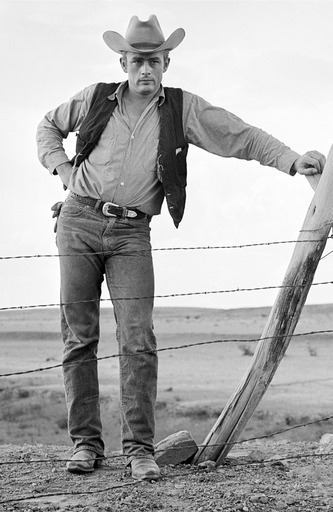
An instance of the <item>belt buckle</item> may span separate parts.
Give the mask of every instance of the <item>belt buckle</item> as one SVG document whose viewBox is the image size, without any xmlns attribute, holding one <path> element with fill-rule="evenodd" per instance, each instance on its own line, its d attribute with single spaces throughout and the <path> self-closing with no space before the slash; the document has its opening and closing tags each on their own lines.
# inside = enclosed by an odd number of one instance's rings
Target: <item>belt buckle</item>
<svg viewBox="0 0 333 512">
<path fill-rule="evenodd" d="M 118 215 L 110 213 L 108 211 L 109 206 L 119 207 L 117 206 L 120 206 L 116 204 L 111 202 L 105 202 L 102 208 L 102 212 L 105 216 L 110 217 L 115 217 Z"/>
</svg>

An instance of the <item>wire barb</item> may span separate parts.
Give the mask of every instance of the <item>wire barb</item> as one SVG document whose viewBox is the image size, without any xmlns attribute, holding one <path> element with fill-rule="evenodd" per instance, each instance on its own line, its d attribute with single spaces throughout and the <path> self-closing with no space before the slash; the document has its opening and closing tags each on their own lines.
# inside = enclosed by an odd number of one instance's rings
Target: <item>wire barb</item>
<svg viewBox="0 0 333 512">
<path fill-rule="evenodd" d="M 258 291 L 278 289 L 290 289 L 303 288 L 307 285 L 299 284 L 301 285 L 282 285 L 246 288 L 238 288 L 222 290 L 187 292 L 170 294 L 147 296 L 137 297 L 107 298 L 90 299 L 79 301 L 74 301 L 63 303 L 55 303 L 31 305 L 12 306 L 0 308 L 0 311 L 20 310 L 53 307 L 61 307 L 74 304 L 97 302 L 108 302 L 138 300 L 169 298 L 183 297 L 203 295 L 220 294 L 229 293 Z M 333 284 L 333 281 L 324 281 L 322 282 L 312 283 L 312 286 L 319 286 Z"/>
<path fill-rule="evenodd" d="M 126 354 L 119 353 L 95 358 L 88 359 L 81 361 L 66 363 L 59 363 L 54 365 L 21 371 L 3 374 L 0 374 L 0 378 L 22 375 L 33 373 L 41 372 L 63 367 L 64 366 L 71 366 L 79 364 L 85 364 L 94 361 L 100 361 L 114 358 L 127 357 L 136 357 L 146 353 L 154 353 L 191 348 L 199 346 L 227 343 L 251 343 L 261 341 L 267 341 L 280 338 L 282 339 L 288 337 L 292 338 L 304 336 L 308 336 L 322 334 L 329 334 L 333 333 L 333 330 L 321 330 L 317 331 L 311 331 L 307 332 L 272 336 L 246 339 L 225 339 L 211 340 L 192 343 L 169 347 L 162 347 L 152 351 L 142 351 L 138 353 Z"/>
<path fill-rule="evenodd" d="M 287 240 L 266 242 L 248 243 L 231 245 L 213 246 L 172 247 L 152 248 L 152 252 L 173 251 L 181 251 L 204 250 L 217 250 L 240 249 L 253 247 L 266 246 L 289 244 L 322 242 L 322 238 L 318 240 Z M 103 251 L 99 252 L 88 253 L 48 254 L 19 255 L 11 256 L 0 256 L 0 260 L 26 259 L 41 258 L 77 257 L 92 255 L 110 255 L 113 253 L 109 251 Z M 327 237 L 326 239 L 333 238 L 333 234 Z M 146 250 L 137 252 L 147 252 Z"/>
</svg>

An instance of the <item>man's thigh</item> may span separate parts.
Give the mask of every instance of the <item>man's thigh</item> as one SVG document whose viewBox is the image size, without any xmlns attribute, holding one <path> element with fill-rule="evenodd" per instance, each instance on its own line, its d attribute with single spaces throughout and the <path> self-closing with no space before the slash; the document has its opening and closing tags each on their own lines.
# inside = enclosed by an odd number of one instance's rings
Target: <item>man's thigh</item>
<svg viewBox="0 0 333 512">
<path fill-rule="evenodd" d="M 113 302 L 116 318 L 120 315 L 124 321 L 138 321 L 151 326 L 152 320 L 152 313 L 154 297 L 154 275 L 150 239 L 150 229 L 148 221 L 144 219 L 141 221 L 130 221 L 126 226 L 126 223 L 118 223 L 120 224 L 115 235 L 118 243 L 111 255 L 106 262 L 106 277 L 111 299 Z"/>
<path fill-rule="evenodd" d="M 63 206 L 58 224 L 57 243 L 60 258 L 61 290 L 63 300 L 85 300 L 94 299 L 100 296 L 100 290 L 103 279 L 104 271 L 104 259 L 100 242 L 100 232 L 102 227 L 99 218 L 90 208 L 73 201 L 66 201 Z"/>
</svg>

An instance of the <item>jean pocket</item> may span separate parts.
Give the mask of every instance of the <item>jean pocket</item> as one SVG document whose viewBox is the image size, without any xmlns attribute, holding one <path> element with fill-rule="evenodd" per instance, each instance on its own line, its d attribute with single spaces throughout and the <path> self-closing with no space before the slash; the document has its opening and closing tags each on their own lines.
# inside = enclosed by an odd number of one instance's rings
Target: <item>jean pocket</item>
<svg viewBox="0 0 333 512">
<path fill-rule="evenodd" d="M 81 204 L 75 201 L 75 202 L 70 201 L 66 201 L 63 205 L 61 210 L 61 214 L 62 216 L 75 217 L 80 216 L 88 207 L 88 205 Z"/>
</svg>

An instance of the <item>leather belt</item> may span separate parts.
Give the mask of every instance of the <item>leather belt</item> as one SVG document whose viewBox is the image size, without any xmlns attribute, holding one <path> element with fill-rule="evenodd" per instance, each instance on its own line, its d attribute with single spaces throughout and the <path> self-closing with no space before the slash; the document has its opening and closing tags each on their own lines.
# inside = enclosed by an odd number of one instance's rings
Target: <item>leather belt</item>
<svg viewBox="0 0 333 512">
<path fill-rule="evenodd" d="M 70 196 L 82 203 L 90 206 L 103 213 L 107 217 L 115 217 L 137 219 L 150 218 L 150 216 L 141 211 L 134 208 L 130 208 L 122 207 L 118 205 L 111 202 L 105 202 L 91 198 L 87 197 L 83 197 L 70 191 Z"/>
</svg>

